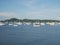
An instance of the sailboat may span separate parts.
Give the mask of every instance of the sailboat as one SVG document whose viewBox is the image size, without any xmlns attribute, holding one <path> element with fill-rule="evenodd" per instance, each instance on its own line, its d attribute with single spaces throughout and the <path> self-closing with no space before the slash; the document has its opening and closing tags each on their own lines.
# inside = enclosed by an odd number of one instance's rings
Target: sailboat
<svg viewBox="0 0 60 45">
<path fill-rule="evenodd" d="M 34 23 L 33 24 L 34 27 L 39 27 L 40 26 L 40 22 L 36 22 Z"/>
<path fill-rule="evenodd" d="M 4 23 L 0 22 L 0 26 L 6 25 Z"/>
</svg>

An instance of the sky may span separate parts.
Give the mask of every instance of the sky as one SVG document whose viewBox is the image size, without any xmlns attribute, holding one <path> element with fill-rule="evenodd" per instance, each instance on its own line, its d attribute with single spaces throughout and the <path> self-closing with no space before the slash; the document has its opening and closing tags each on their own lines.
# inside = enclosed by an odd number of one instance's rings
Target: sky
<svg viewBox="0 0 60 45">
<path fill-rule="evenodd" d="M 0 0 L 0 20 L 3 20 L 11 18 L 26 19 L 49 19 L 60 20 L 60 0 Z"/>
</svg>

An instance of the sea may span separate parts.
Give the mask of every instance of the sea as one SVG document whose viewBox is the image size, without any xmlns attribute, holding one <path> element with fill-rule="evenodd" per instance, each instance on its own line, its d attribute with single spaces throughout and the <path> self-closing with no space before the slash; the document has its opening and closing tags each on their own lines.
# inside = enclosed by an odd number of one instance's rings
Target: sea
<svg viewBox="0 0 60 45">
<path fill-rule="evenodd" d="M 8 25 L 0 26 L 0 45 L 60 45 L 60 25 L 56 25 L 52 26 L 48 25 L 43 25 L 45 26 L 42 25 L 38 27 L 34 27 L 31 23 L 31 25 L 20 25 L 16 26 Z"/>
</svg>

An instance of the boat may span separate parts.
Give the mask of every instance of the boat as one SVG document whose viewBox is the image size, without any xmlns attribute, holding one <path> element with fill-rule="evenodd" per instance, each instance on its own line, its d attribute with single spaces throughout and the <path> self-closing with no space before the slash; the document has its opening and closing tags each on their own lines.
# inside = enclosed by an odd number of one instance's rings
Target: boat
<svg viewBox="0 0 60 45">
<path fill-rule="evenodd" d="M 33 27 L 40 27 L 40 23 L 39 22 L 35 22 L 34 24 L 33 22 Z"/>
<path fill-rule="evenodd" d="M 22 25 L 22 22 L 17 22 L 16 24 L 18 25 Z"/>
<path fill-rule="evenodd" d="M 53 22 L 49 22 L 45 23 L 52 26 L 56 24 Z"/>
<path fill-rule="evenodd" d="M 60 25 L 60 22 L 57 22 L 57 25 Z"/>
<path fill-rule="evenodd" d="M 0 26 L 6 25 L 4 23 L 0 22 Z"/>
<path fill-rule="evenodd" d="M 32 23 L 30 22 L 26 22 L 23 24 L 29 25 Z"/>
<path fill-rule="evenodd" d="M 7 25 L 14 25 L 10 23 L 10 24 Z"/>
<path fill-rule="evenodd" d="M 45 23 L 40 23 L 41 25 L 45 25 Z"/>
<path fill-rule="evenodd" d="M 16 27 L 19 26 L 15 24 L 12 26 Z"/>
</svg>

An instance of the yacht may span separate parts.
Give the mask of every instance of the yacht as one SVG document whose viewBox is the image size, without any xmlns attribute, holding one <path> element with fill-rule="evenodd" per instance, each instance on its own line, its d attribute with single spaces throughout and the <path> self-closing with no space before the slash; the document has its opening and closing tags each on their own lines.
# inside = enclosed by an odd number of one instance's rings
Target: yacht
<svg viewBox="0 0 60 45">
<path fill-rule="evenodd" d="M 52 25 L 55 25 L 55 22 L 47 22 L 46 24 L 54 26 Z"/>
<path fill-rule="evenodd" d="M 0 22 L 0 26 L 6 25 L 4 23 Z"/>
<path fill-rule="evenodd" d="M 15 24 L 12 26 L 16 27 L 19 26 Z"/>
<path fill-rule="evenodd" d="M 22 25 L 22 22 L 17 22 L 16 24 L 18 25 Z"/>
<path fill-rule="evenodd" d="M 42 23 L 39 24 L 44 25 L 46 24 L 42 22 Z"/>
<path fill-rule="evenodd" d="M 32 23 L 30 22 L 25 22 L 26 25 L 30 25 Z"/>
<path fill-rule="evenodd" d="M 7 25 L 14 25 L 10 23 L 10 24 Z"/>
<path fill-rule="evenodd" d="M 40 22 L 37 22 L 33 23 L 33 26 L 36 27 L 40 27 Z"/>
<path fill-rule="evenodd" d="M 60 22 L 57 22 L 57 25 L 60 25 Z"/>
</svg>

